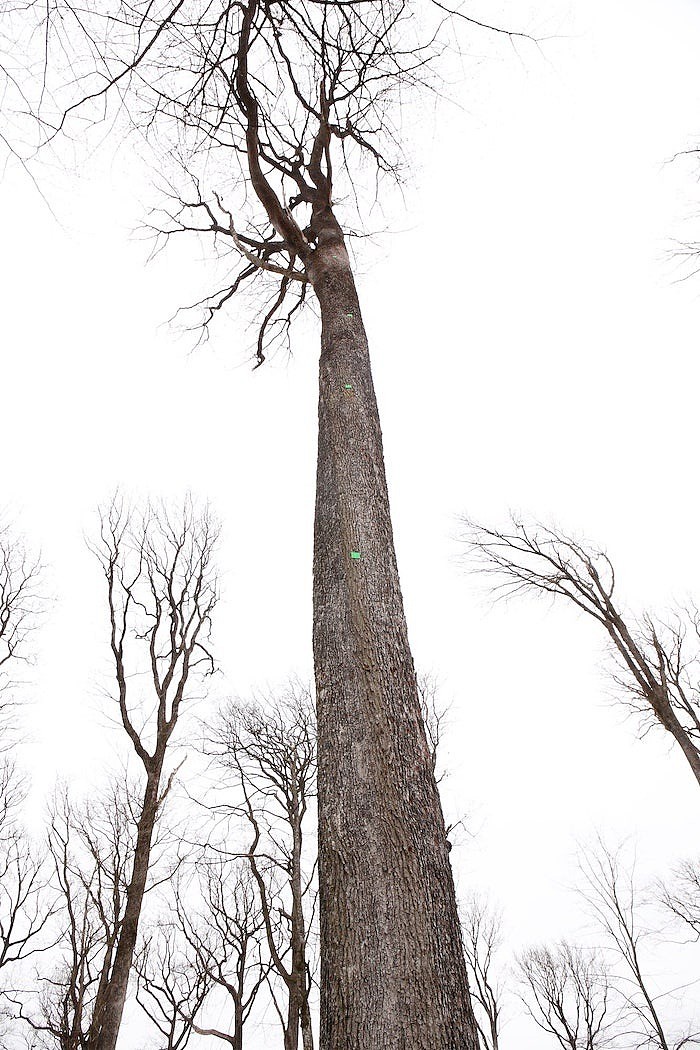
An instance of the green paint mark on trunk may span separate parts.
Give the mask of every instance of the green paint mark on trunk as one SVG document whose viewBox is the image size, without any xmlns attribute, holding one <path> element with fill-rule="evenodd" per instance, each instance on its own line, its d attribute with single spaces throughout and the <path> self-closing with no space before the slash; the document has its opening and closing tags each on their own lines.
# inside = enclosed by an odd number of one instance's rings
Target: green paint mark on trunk
<svg viewBox="0 0 700 1050">
<path fill-rule="evenodd" d="M 360 552 L 356 551 L 350 551 L 350 556 L 352 560 L 360 560 L 361 554 L 360 556 Z"/>
</svg>

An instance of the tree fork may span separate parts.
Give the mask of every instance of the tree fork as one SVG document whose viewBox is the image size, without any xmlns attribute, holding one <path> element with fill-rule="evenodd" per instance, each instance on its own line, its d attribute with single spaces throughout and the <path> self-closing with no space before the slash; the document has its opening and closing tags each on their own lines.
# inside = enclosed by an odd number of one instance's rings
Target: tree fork
<svg viewBox="0 0 700 1050">
<path fill-rule="evenodd" d="M 319 425 L 314 557 L 314 655 L 318 711 L 319 867 L 321 935 L 321 1050 L 478 1050 L 477 1028 L 471 1006 L 444 821 L 423 724 L 396 563 L 379 420 L 366 337 L 353 276 L 341 232 L 325 228 L 307 268 L 321 308 L 322 332 L 319 384 Z"/>
</svg>

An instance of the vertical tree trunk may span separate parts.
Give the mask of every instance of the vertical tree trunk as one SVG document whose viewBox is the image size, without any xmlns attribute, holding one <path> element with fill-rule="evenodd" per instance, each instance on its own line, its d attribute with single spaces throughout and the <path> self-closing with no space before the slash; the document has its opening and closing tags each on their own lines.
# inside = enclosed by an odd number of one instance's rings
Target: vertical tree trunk
<svg viewBox="0 0 700 1050">
<path fill-rule="evenodd" d="M 287 1019 L 286 1026 L 284 1030 L 284 1050 L 298 1050 L 299 1018 L 299 1003 L 296 993 L 290 989 L 287 1010 Z"/>
<path fill-rule="evenodd" d="M 154 765 L 154 770 L 148 775 L 138 826 L 132 874 L 127 891 L 126 904 L 112 971 L 106 990 L 103 1003 L 96 1004 L 90 1043 L 97 1050 L 115 1050 L 119 1033 L 138 932 L 139 921 L 149 872 L 153 833 L 157 814 L 161 765 Z"/>
<path fill-rule="evenodd" d="M 308 994 L 306 994 L 302 1003 L 300 1013 L 300 1020 L 303 1050 L 314 1050 L 313 1034 L 311 1013 L 309 1005 Z"/>
<path fill-rule="evenodd" d="M 234 1012 L 234 1036 L 232 1042 L 233 1050 L 243 1050 L 244 1018 L 243 1014 L 242 999 L 235 1002 Z"/>
<path fill-rule="evenodd" d="M 342 236 L 330 223 L 320 236 L 308 270 L 323 315 L 319 391 L 319 432 L 314 561 L 314 653 L 318 710 L 319 867 L 321 932 L 321 1050 L 478 1050 L 477 1028 L 472 1011 L 442 811 L 422 721 L 396 563 L 383 459 L 382 440 L 366 339 L 357 294 Z"/>
</svg>

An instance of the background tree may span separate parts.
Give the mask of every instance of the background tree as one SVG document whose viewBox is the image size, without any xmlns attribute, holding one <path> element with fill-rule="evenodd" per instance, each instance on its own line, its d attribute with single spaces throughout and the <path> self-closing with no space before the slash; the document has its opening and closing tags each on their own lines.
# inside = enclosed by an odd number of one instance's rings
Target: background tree
<svg viewBox="0 0 700 1050">
<path fill-rule="evenodd" d="M 264 949 L 266 935 L 257 889 L 246 862 L 218 857 L 209 861 L 203 859 L 198 863 L 194 881 L 185 887 L 181 881 L 176 884 L 173 915 L 169 923 L 161 924 L 156 938 L 149 941 L 137 964 L 139 979 L 139 1003 L 169 1041 L 167 1050 L 178 1050 L 186 1045 L 191 1033 L 220 1040 L 235 1050 L 243 1050 L 245 1026 L 269 974 L 271 963 Z M 231 1009 L 231 1023 L 225 1027 L 209 1023 L 206 1018 L 214 1008 L 219 1016 L 228 1005 Z"/>
<path fill-rule="evenodd" d="M 40 981 L 38 1000 L 21 1003 L 21 1015 L 35 1034 L 33 1045 L 58 1050 L 94 1050 L 122 923 L 135 847 L 135 800 L 126 783 L 114 782 L 108 792 L 85 805 L 74 805 L 65 789 L 58 794 L 51 811 L 48 844 L 58 896 L 57 908 L 61 932 L 57 945 L 58 959 L 52 954 L 43 957 L 37 969 Z"/>
<path fill-rule="evenodd" d="M 700 939 L 700 863 L 696 860 L 686 860 L 679 865 L 669 882 L 660 886 L 660 900 L 665 909 L 684 925 L 687 932 L 691 931 L 696 939 Z"/>
<path fill-rule="evenodd" d="M 672 255 L 678 262 L 683 274 L 683 279 L 695 277 L 700 271 L 700 241 L 696 239 L 689 239 L 685 236 L 681 238 L 675 238 L 673 242 Z M 697 178 L 698 168 L 698 162 L 700 158 L 700 147 L 695 145 L 677 152 L 671 157 L 672 161 L 682 163 L 686 167 L 690 167 L 695 178 Z"/>
<path fill-rule="evenodd" d="M 514 517 L 510 531 L 499 531 L 469 522 L 468 543 L 479 559 L 479 565 L 496 579 L 495 593 L 511 595 L 526 591 L 564 598 L 598 622 L 607 634 L 620 669 L 615 679 L 625 703 L 640 716 L 644 726 L 659 725 L 670 734 L 682 752 L 696 779 L 700 785 L 700 681 L 697 675 L 697 661 L 700 654 L 700 614 L 694 606 L 680 611 L 668 622 L 657 621 L 647 613 L 637 619 L 623 613 L 614 593 L 616 580 L 613 564 L 605 553 L 543 525 L 527 525 Z"/>
<path fill-rule="evenodd" d="M 14 1018 L 17 1013 L 17 982 L 25 968 L 17 965 L 53 948 L 56 939 L 54 918 L 56 907 L 54 895 L 48 886 L 49 872 L 41 851 L 33 844 L 21 819 L 26 786 L 11 763 L 6 759 L 0 766 L 0 1025 L 5 1018 Z"/>
<path fill-rule="evenodd" d="M 205 324 L 249 280 L 269 299 L 260 322 L 257 353 L 261 362 L 270 339 L 286 337 L 291 319 L 312 287 L 321 316 L 318 459 L 314 557 L 314 657 L 318 711 L 321 959 L 321 1041 L 323 1048 L 400 1047 L 409 1033 L 418 1050 L 477 1046 L 442 812 L 423 726 L 395 556 L 379 419 L 366 336 L 346 244 L 347 223 L 337 213 L 336 201 L 366 199 L 368 183 L 396 173 L 396 137 L 389 103 L 424 78 L 435 53 L 435 26 L 418 39 L 432 5 L 419 20 L 406 0 L 336 2 L 247 0 L 235 5 L 187 0 L 156 4 L 132 1 L 108 7 L 61 4 L 50 31 L 75 55 L 75 37 L 84 34 L 85 52 L 73 65 L 79 96 L 65 107 L 53 130 L 63 130 L 78 108 L 103 105 L 112 91 L 129 96 L 130 117 L 141 128 L 161 134 L 191 169 L 204 156 L 203 175 L 175 205 L 162 232 L 194 231 L 210 235 L 231 250 L 241 265 L 224 287 L 203 302 Z M 207 165 L 225 156 L 219 181 Z"/>
<path fill-rule="evenodd" d="M 308 946 L 315 887 L 316 857 L 308 858 L 305 846 L 305 820 L 316 795 L 316 729 L 312 696 L 307 688 L 293 682 L 286 693 L 269 698 L 266 703 L 230 703 L 225 709 L 204 747 L 229 774 L 223 787 L 233 800 L 224 802 L 222 809 L 245 823 L 241 836 L 249 835 L 249 845 L 240 852 L 247 860 L 257 893 L 261 919 L 272 969 L 285 990 L 286 1006 L 278 1009 L 283 1028 L 285 1050 L 296 1050 L 300 1031 L 304 1050 L 314 1050 L 310 1003 L 312 984 L 312 957 Z"/>
<path fill-rule="evenodd" d="M 122 1018 L 152 854 L 154 830 L 174 774 L 164 781 L 167 750 L 183 709 L 214 665 L 207 646 L 212 614 L 218 598 L 217 583 L 211 558 L 218 533 L 206 513 L 198 517 L 188 502 L 178 516 L 151 508 L 142 519 L 131 516 L 117 499 L 101 517 L 100 541 L 93 548 L 105 574 L 111 646 L 116 682 L 119 719 L 143 771 L 142 798 L 134 810 L 135 843 L 122 915 L 107 977 L 93 1011 L 91 1026 L 94 1050 L 114 1050 Z"/>
<path fill-rule="evenodd" d="M 199 959 L 193 959 L 180 947 L 177 929 L 173 924 L 161 923 L 154 932 L 150 932 L 134 963 L 138 984 L 136 998 L 145 1013 L 160 1033 L 162 1050 L 184 1050 L 196 1030 L 195 1023 L 211 985 L 208 970 L 199 964 Z"/>
<path fill-rule="evenodd" d="M 655 990 L 643 957 L 643 943 L 649 939 L 650 929 L 643 922 L 633 863 L 625 860 L 622 849 L 614 851 L 598 840 L 597 847 L 583 851 L 580 866 L 585 882 L 582 892 L 610 949 L 618 962 L 617 990 L 623 1001 L 626 1014 L 626 1037 L 630 1044 L 638 1048 L 652 1046 L 664 1050 L 679 1050 L 684 1046 L 696 1043 L 700 1035 L 689 1024 L 684 1031 L 672 1036 L 669 1023 L 663 1019 L 660 1003 L 668 998 L 668 993 Z"/>
<path fill-rule="evenodd" d="M 17 684 L 15 676 L 17 664 L 26 664 L 31 655 L 28 645 L 29 635 L 36 625 L 40 602 L 38 587 L 41 570 L 39 558 L 33 556 L 7 523 L 0 522 L 0 752 L 7 750 L 14 742 L 12 731 L 15 727 L 13 716 L 16 700 L 13 687 Z M 5 778 L 5 784 L 9 786 L 10 781 Z"/>
<path fill-rule="evenodd" d="M 10 976 L 16 964 L 49 946 L 51 942 L 52 902 L 46 892 L 46 869 L 39 851 L 34 848 L 22 821 L 22 812 L 27 786 L 12 753 L 18 738 L 17 706 L 19 702 L 17 668 L 28 663 L 32 655 L 28 638 L 36 626 L 40 607 L 39 587 L 41 568 L 39 559 L 31 553 L 9 524 L 0 522 L 0 1019 L 14 1010 L 9 1001 L 15 994 Z"/>
<path fill-rule="evenodd" d="M 441 698 L 439 682 L 436 676 L 422 671 L 417 677 L 417 684 L 422 716 L 436 780 L 438 784 L 443 780 L 446 774 L 444 769 L 439 768 L 438 760 L 441 742 L 443 738 L 450 706 Z"/>
<path fill-rule="evenodd" d="M 462 923 L 465 953 L 469 972 L 472 999 L 474 1004 L 482 1050 L 498 1050 L 501 1025 L 503 989 L 502 978 L 497 974 L 494 961 L 503 940 L 501 914 L 492 908 L 485 899 L 474 897 L 467 905 Z"/>
<path fill-rule="evenodd" d="M 596 953 L 577 948 L 564 941 L 552 948 L 546 946 L 531 948 L 521 955 L 518 962 L 525 993 L 523 1000 L 531 1016 L 542 1030 L 551 1034 L 564 1050 L 595 1050 L 610 1045 L 612 1036 L 609 999 L 611 990 L 603 961 Z"/>
</svg>

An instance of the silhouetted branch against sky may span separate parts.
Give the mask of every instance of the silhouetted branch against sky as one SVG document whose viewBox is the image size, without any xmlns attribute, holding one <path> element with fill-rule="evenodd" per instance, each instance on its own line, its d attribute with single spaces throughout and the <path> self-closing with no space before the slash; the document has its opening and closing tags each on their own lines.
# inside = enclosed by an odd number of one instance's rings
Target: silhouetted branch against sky
<svg viewBox="0 0 700 1050">
<path fill-rule="evenodd" d="M 15 703 L 16 667 L 30 660 L 32 654 L 29 645 L 29 637 L 36 624 L 41 605 L 39 586 L 41 571 L 41 564 L 38 556 L 30 552 L 20 537 L 15 534 L 10 524 L 0 521 L 0 752 L 10 745 L 7 734 L 10 724 L 8 717 Z"/>
<path fill-rule="evenodd" d="M 219 530 L 206 509 L 199 514 L 188 499 L 177 512 L 152 504 L 142 515 L 135 512 L 117 495 L 100 513 L 100 538 L 90 545 L 105 575 L 110 634 L 109 641 L 114 663 L 120 719 L 139 757 L 148 770 L 158 746 L 167 742 L 178 720 L 181 706 L 191 699 L 193 685 L 215 669 L 209 646 L 210 620 L 219 595 L 213 557 Z M 134 666 L 149 671 L 151 691 L 133 686 Z"/>
<path fill-rule="evenodd" d="M 530 1015 L 539 1028 L 555 1038 L 563 1050 L 577 1050 L 581 1047 L 591 1050 L 598 1050 L 614 1044 L 615 1035 L 610 1001 L 611 986 L 605 963 L 598 952 L 583 949 L 564 941 L 552 946 L 544 945 L 529 948 L 518 957 L 518 969 L 523 992 L 522 999 Z"/>
<path fill-rule="evenodd" d="M 681 862 L 666 882 L 660 882 L 657 886 L 657 895 L 662 905 L 685 934 L 696 940 L 700 940 L 700 863 L 696 857 Z"/>
<path fill-rule="evenodd" d="M 476 32 L 491 29 L 534 42 L 526 33 L 509 33 L 438 3 L 418 5 L 409 0 L 299 0 L 202 3 L 198 1 L 75 4 L 61 0 L 44 15 L 42 28 L 52 91 L 42 92 L 38 112 L 46 146 L 63 137 L 74 138 L 85 125 L 116 123 L 148 140 L 157 152 L 159 172 L 175 183 L 172 198 L 152 225 L 157 244 L 180 232 L 213 238 L 219 250 L 230 250 L 234 262 L 226 283 L 193 305 L 202 331 L 243 285 L 256 278 L 259 307 L 257 361 L 262 364 L 267 346 L 289 342 L 290 323 L 306 301 L 309 261 L 319 240 L 321 214 L 340 204 L 344 232 L 366 228 L 366 219 L 386 183 L 400 185 L 404 174 L 405 105 L 419 91 L 441 92 L 437 62 L 445 51 L 457 48 L 455 32 L 463 22 Z"/>
<path fill-rule="evenodd" d="M 605 631 L 619 668 L 612 676 L 621 698 L 642 720 L 643 731 L 656 724 L 668 731 L 682 752 L 696 778 L 700 783 L 700 690 L 698 671 L 700 635 L 700 613 L 692 603 L 663 619 L 646 612 L 636 618 L 627 611 L 614 594 L 616 579 L 612 561 L 604 551 L 568 535 L 558 529 L 534 522 L 528 523 L 513 516 L 509 528 L 495 529 L 465 520 L 465 539 L 478 569 L 494 579 L 493 590 L 498 596 L 511 596 L 526 592 L 564 598 L 601 625 Z"/>
</svg>

